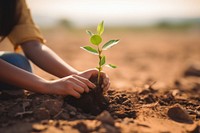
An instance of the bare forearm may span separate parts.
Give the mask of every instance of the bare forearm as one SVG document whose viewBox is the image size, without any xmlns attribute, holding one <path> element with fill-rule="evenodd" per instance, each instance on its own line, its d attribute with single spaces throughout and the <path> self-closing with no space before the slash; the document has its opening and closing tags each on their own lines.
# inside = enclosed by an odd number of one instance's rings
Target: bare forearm
<svg viewBox="0 0 200 133">
<path fill-rule="evenodd" d="M 1 67 L 0 74 L 0 81 L 14 85 L 19 87 L 24 88 L 31 91 L 42 93 L 48 93 L 48 91 L 45 87 L 45 85 L 47 81 L 31 73 L 25 71 L 10 64 L 0 59 L 0 69 Z"/>
<path fill-rule="evenodd" d="M 39 44 L 39 42 L 35 41 L 28 41 L 30 42 L 26 42 L 21 45 L 26 56 L 33 62 L 38 66 L 44 70 L 58 77 L 64 77 L 73 74 L 77 73 L 77 70 L 76 70 L 66 63 L 56 54 L 50 49 L 47 46 Z"/>
</svg>

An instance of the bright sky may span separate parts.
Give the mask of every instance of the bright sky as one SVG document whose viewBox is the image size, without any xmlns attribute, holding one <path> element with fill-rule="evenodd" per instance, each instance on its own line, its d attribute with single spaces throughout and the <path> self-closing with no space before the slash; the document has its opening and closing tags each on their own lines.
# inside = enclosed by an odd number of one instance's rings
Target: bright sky
<svg viewBox="0 0 200 133">
<path fill-rule="evenodd" d="M 96 24 L 103 20 L 108 24 L 112 25 L 113 24 L 120 25 L 131 24 L 146 23 L 154 21 L 158 19 L 167 18 L 200 18 L 200 0 L 27 0 L 29 6 L 36 21 L 41 22 L 47 22 L 51 20 L 50 18 L 54 19 L 61 18 L 66 18 L 70 20 L 76 24 L 76 25 L 83 26 L 90 24 Z"/>
</svg>

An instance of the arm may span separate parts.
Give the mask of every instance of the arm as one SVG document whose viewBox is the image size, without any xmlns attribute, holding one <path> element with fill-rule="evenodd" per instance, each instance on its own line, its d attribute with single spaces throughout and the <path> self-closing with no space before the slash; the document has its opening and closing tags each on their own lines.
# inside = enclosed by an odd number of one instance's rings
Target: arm
<svg viewBox="0 0 200 133">
<path fill-rule="evenodd" d="M 76 74 L 75 74 L 58 79 L 59 80 L 48 81 L 38 76 L 31 73 L 27 72 L 8 63 L 0 59 L 0 65 L 1 69 L 0 74 L 0 81 L 6 82 L 13 85 L 23 88 L 26 88 L 27 90 L 46 94 L 70 95 L 79 98 L 81 94 L 85 91 L 85 92 L 89 92 L 89 88 L 93 88 L 96 86 L 88 80 L 90 77 L 97 74 L 97 70 L 91 69 L 92 70 L 87 70 L 83 72 L 78 72 L 74 69 L 66 64 L 66 65 L 62 65 L 65 64 L 61 59 L 62 63 L 58 62 L 54 64 L 59 66 L 57 67 L 63 68 L 63 70 L 66 71 L 66 74 L 72 74 L 74 70 Z M 104 83 L 106 90 L 109 86 L 109 84 L 108 79 L 104 73 L 103 75 L 106 82 Z M 48 69 L 52 68 L 45 65 L 47 63 L 44 61 L 39 59 L 35 59 L 41 61 L 43 67 Z M 60 60 L 59 56 L 54 55 L 56 61 L 56 59 Z M 39 57 L 35 55 L 36 58 L 39 58 L 44 55 L 42 51 L 40 57 Z M 53 73 L 57 73 L 59 71 L 52 71 Z M 49 57 L 43 59 L 46 59 L 51 58 L 51 56 Z M 45 55 L 48 56 L 48 54 L 44 52 Z M 68 70 L 64 70 L 65 68 Z M 61 66 L 58 65 L 61 64 Z"/>
<path fill-rule="evenodd" d="M 43 93 L 47 93 L 48 91 L 45 87 L 46 80 L 43 79 L 33 74 L 23 70 L 10 64 L 5 61 L 0 59 L 0 64 L 1 68 L 0 75 L 0 81 L 6 82 L 10 84 L 12 84 L 16 86 L 19 86 L 23 88 L 28 88 L 28 90 Z"/>
<path fill-rule="evenodd" d="M 82 92 L 83 93 L 84 91 L 88 92 L 89 90 L 87 86 L 88 86 L 92 88 L 96 87 L 92 83 L 85 79 L 77 75 L 69 76 L 57 80 L 51 81 L 44 80 L 44 79 L 38 76 L 23 70 L 12 65 L 8 63 L 1 59 L 0 60 L 0 65 L 1 69 L 0 74 L 0 81 L 2 81 L 19 87 L 24 88 L 25 88 L 30 91 L 37 92 L 45 94 L 50 94 L 67 95 L 71 95 L 77 98 L 79 98 Z"/>
<path fill-rule="evenodd" d="M 69 75 L 76 74 L 79 72 L 73 68 L 62 60 L 59 56 L 54 53 L 51 49 L 44 45 L 39 44 L 39 42 L 37 41 L 28 41 L 21 44 L 21 46 L 25 54 L 31 61 L 44 70 L 58 77 L 64 77 Z"/>
<path fill-rule="evenodd" d="M 39 42 L 37 41 L 29 41 L 27 42 L 26 42 L 21 45 L 24 52 L 27 57 L 33 62 L 44 70 L 56 76 L 61 78 L 70 75 L 77 75 L 87 79 L 88 81 L 90 78 L 90 77 L 98 74 L 98 71 L 95 69 L 91 69 L 81 72 L 80 72 L 73 68 L 62 60 L 59 56 L 46 46 L 44 45 L 39 44 Z M 104 90 L 108 90 L 110 83 L 108 76 L 104 73 L 102 72 L 103 83 L 102 88 L 104 88 Z M 86 88 L 86 91 L 88 91 L 88 88 Z"/>
</svg>

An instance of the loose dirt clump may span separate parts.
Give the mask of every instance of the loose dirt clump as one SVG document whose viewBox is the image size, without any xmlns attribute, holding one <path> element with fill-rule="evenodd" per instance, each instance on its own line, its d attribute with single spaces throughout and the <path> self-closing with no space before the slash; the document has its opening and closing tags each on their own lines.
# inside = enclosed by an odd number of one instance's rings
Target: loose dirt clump
<svg viewBox="0 0 200 133">
<path fill-rule="evenodd" d="M 169 109 L 167 113 L 167 114 L 169 117 L 170 118 L 176 121 L 186 123 L 192 124 L 193 122 L 192 118 L 189 116 L 188 112 L 187 112 L 178 104 L 175 105 L 170 108 Z"/>
</svg>

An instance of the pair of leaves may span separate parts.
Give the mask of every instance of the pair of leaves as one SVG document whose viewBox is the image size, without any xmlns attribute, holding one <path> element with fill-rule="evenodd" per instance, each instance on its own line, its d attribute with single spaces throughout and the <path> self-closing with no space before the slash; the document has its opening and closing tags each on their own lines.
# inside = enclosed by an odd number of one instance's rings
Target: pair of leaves
<svg viewBox="0 0 200 133">
<path fill-rule="evenodd" d="M 119 41 L 120 40 L 111 40 L 109 41 L 103 45 L 102 50 L 106 50 L 117 44 Z M 93 54 L 98 55 L 98 51 L 95 49 L 89 46 L 80 47 L 82 48 L 82 49 L 87 51 L 88 52 Z"/>
<path fill-rule="evenodd" d="M 97 50 L 89 46 L 80 47 L 82 48 L 82 49 L 87 51 L 88 52 L 93 54 L 98 55 L 98 54 Z M 101 59 L 100 64 L 99 62 L 100 66 L 102 66 L 106 63 L 106 59 L 104 55 Z M 108 64 L 105 66 L 112 68 L 116 68 L 116 66 L 112 64 Z"/>
<path fill-rule="evenodd" d="M 104 21 L 102 21 L 99 25 L 98 23 L 97 30 L 97 34 L 93 34 L 91 31 L 87 30 L 86 31 L 87 34 L 90 35 L 90 42 L 93 44 L 98 46 L 102 41 L 101 35 L 103 34 L 104 30 Z"/>
<path fill-rule="evenodd" d="M 104 30 L 104 21 L 102 21 L 99 25 L 98 23 L 97 30 L 97 34 L 101 36 L 103 34 Z M 86 29 L 86 33 L 91 36 L 95 35 L 91 32 L 92 31 L 87 30 Z"/>
</svg>

